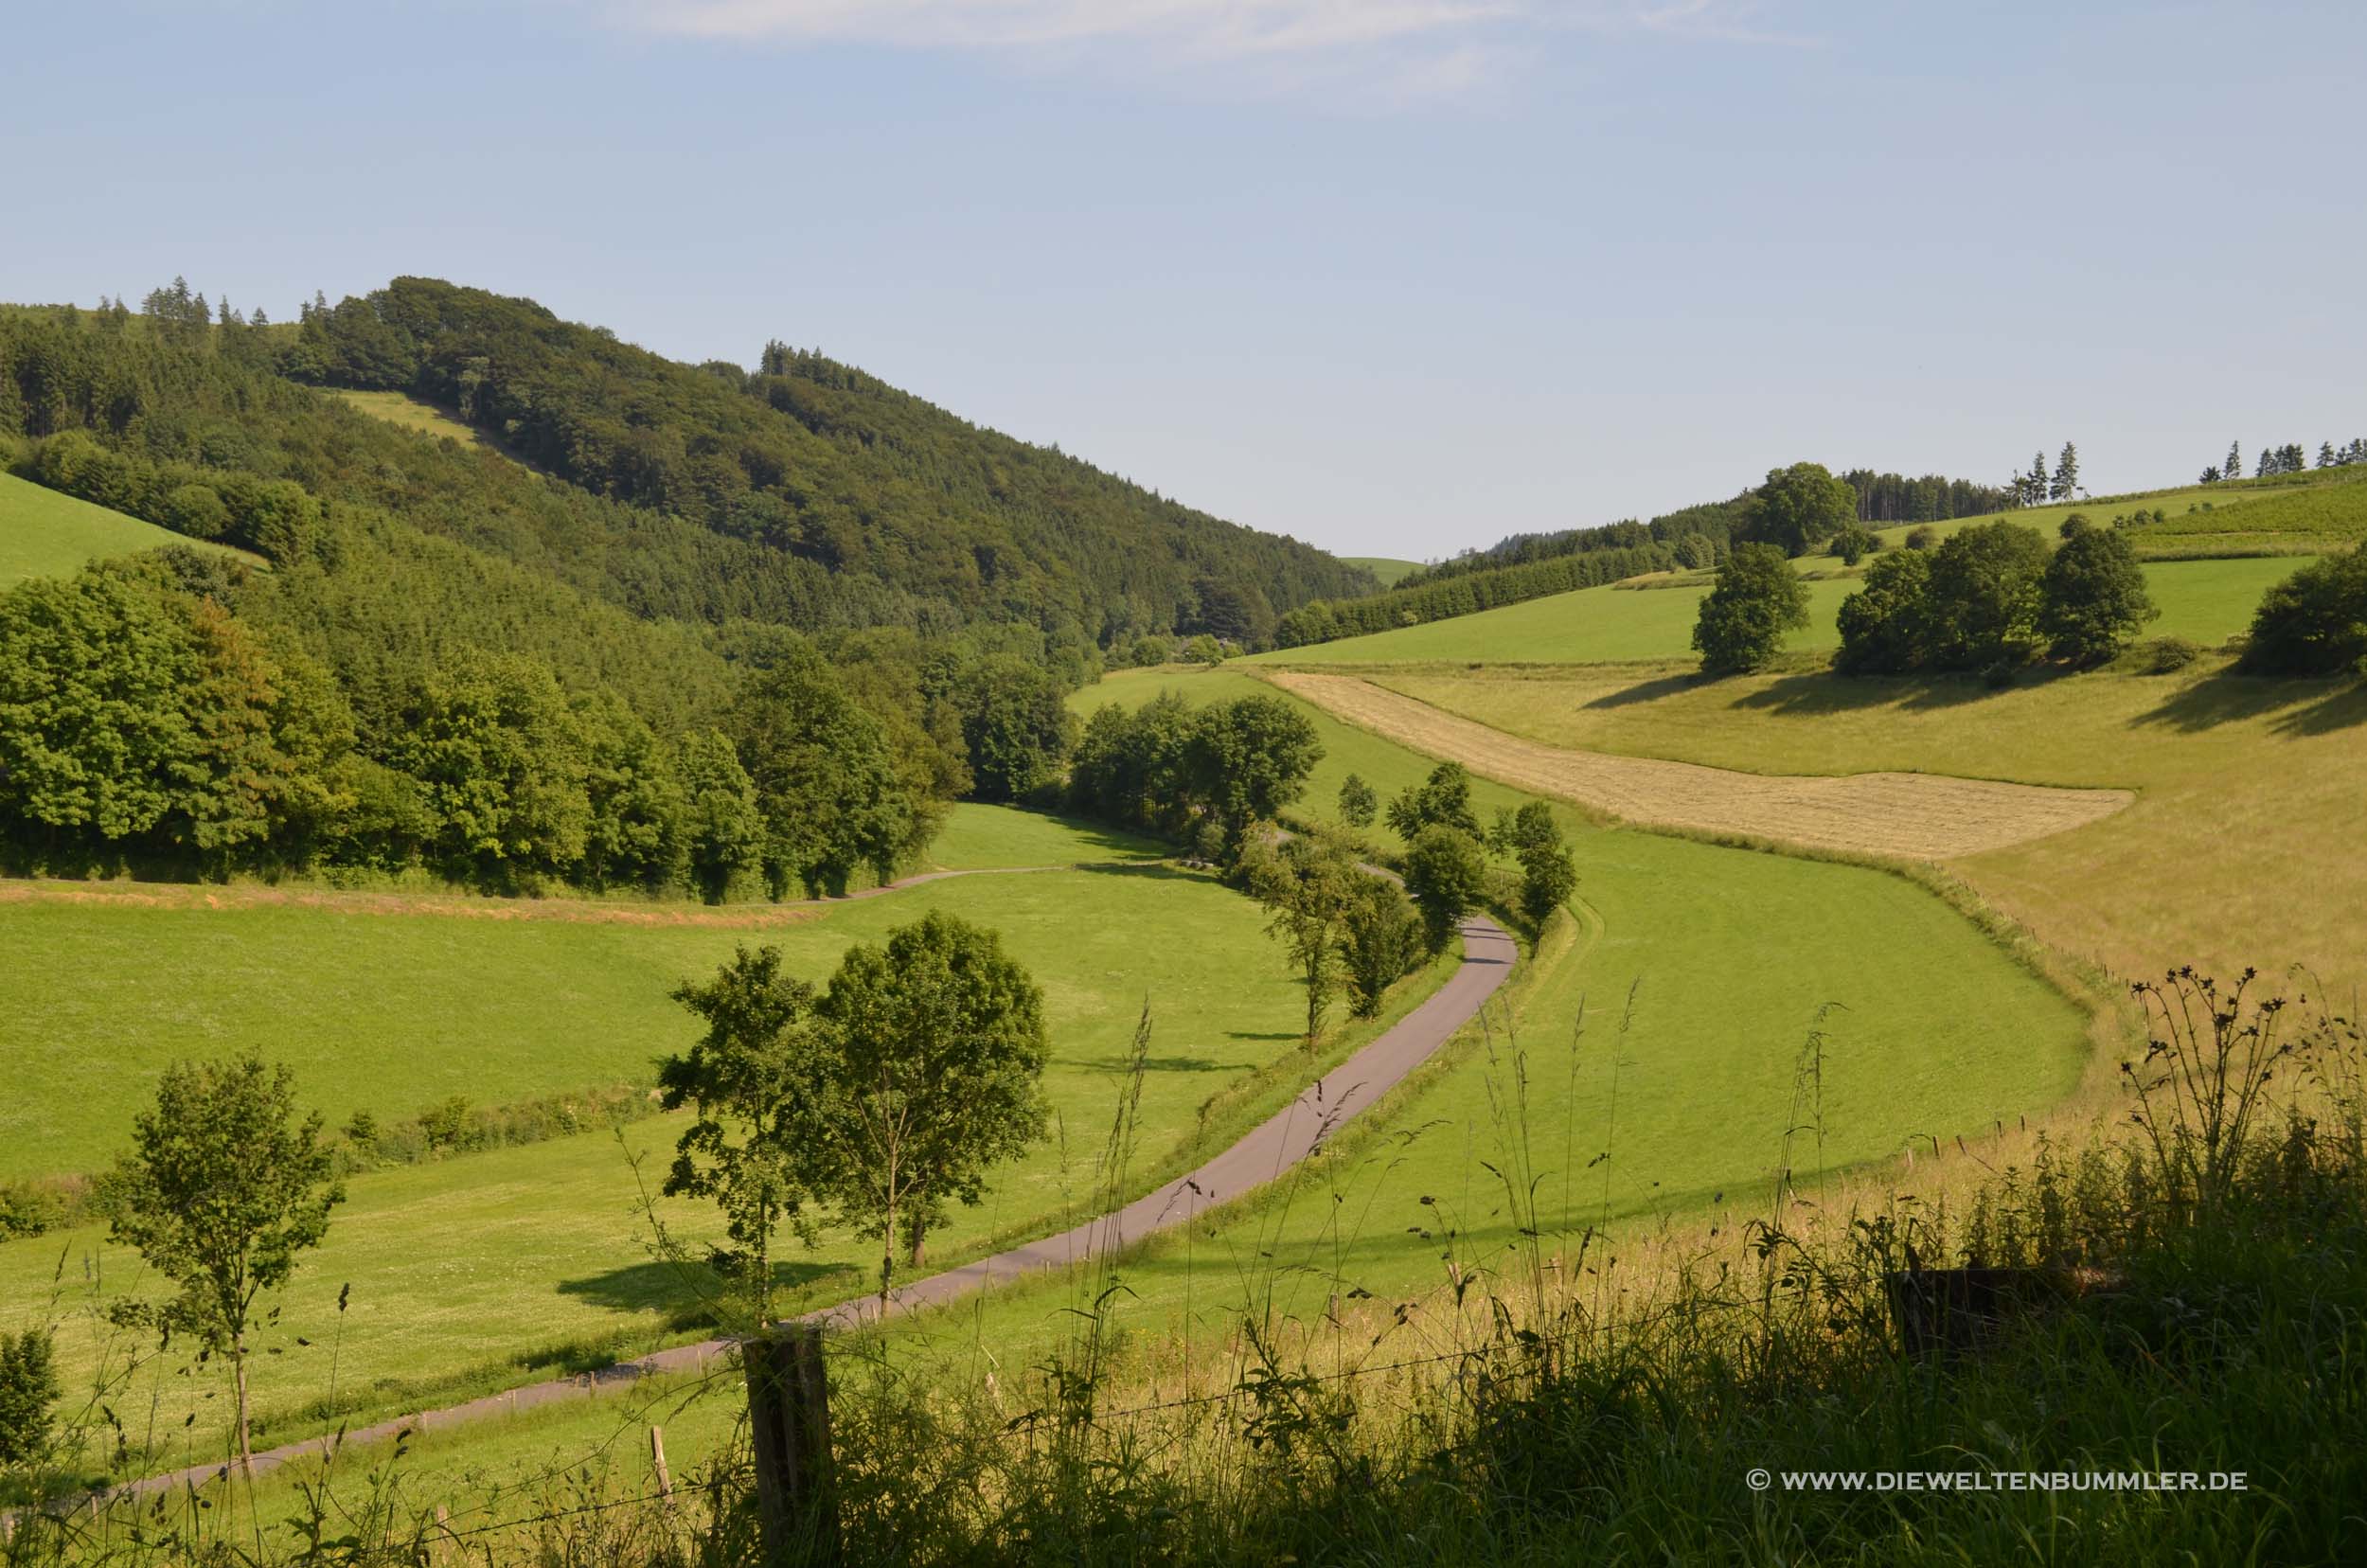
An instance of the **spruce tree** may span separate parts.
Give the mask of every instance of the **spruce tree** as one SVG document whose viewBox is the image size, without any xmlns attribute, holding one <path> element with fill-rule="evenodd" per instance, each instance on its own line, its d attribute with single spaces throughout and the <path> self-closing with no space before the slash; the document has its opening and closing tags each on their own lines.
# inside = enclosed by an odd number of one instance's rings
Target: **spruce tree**
<svg viewBox="0 0 2367 1568">
<path fill-rule="evenodd" d="M 2221 467 L 2225 477 L 2231 480 L 2241 478 L 2243 472 L 2242 461 L 2239 442 L 2232 441 L 2225 463 Z"/>
<path fill-rule="evenodd" d="M 2077 489 L 2078 472 L 2075 446 L 2067 440 L 2061 452 L 2052 483 L 2052 497 L 2059 502 L 2073 499 Z"/>
</svg>

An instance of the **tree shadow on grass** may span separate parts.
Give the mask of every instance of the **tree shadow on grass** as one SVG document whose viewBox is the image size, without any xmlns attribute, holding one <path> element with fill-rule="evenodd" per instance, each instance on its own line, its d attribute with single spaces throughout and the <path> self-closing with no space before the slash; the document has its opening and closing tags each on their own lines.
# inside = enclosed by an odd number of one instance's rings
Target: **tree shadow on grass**
<svg viewBox="0 0 2367 1568">
<path fill-rule="evenodd" d="M 1993 686 L 1979 675 L 1846 676 L 1828 670 L 1782 676 L 1759 689 L 1735 698 L 1732 707 L 1786 717 L 1806 717 L 1888 707 L 1911 711 L 1937 711 L 1967 706 L 2010 691 L 2033 689 L 2075 673 L 2067 668 L 2041 665 L 2019 671 L 2006 686 Z"/>
<path fill-rule="evenodd" d="M 2159 705 L 2132 720 L 2132 725 L 2160 725 L 2195 735 L 2227 723 L 2274 716 L 2271 730 L 2286 737 L 2329 734 L 2367 722 L 2367 686 L 2354 678 L 2278 679 L 2220 671 L 2178 690 Z"/>
<path fill-rule="evenodd" d="M 1712 683 L 1714 678 L 1691 672 L 1651 678 L 1595 698 L 1583 704 L 1587 709 L 1613 709 L 1644 704 Z"/>
<path fill-rule="evenodd" d="M 722 1281 L 703 1265 L 682 1265 L 652 1259 L 583 1278 L 562 1280 L 558 1292 L 617 1311 L 651 1311 L 660 1313 L 667 1332 L 685 1332 L 714 1326 L 707 1300 L 722 1292 Z M 775 1261 L 773 1271 L 776 1291 L 786 1298 L 835 1275 L 845 1275 L 850 1289 L 858 1288 L 863 1271 L 851 1264 L 793 1261 Z"/>
<path fill-rule="evenodd" d="M 1236 1065 L 1203 1058 L 1184 1056 L 1147 1057 L 1140 1064 L 1145 1072 L 1175 1072 L 1184 1073 L 1235 1070 Z M 1131 1057 L 1111 1057 L 1097 1060 L 1081 1060 L 1077 1064 L 1087 1069 L 1127 1075 L 1134 1070 L 1136 1063 Z M 1256 1038 L 1296 1038 L 1261 1036 Z"/>
<path fill-rule="evenodd" d="M 1112 863 L 1081 864 L 1075 869 L 1094 874 L 1161 880 L 1210 881 L 1207 872 L 1187 869 L 1168 862 L 1145 862 L 1141 863 Z"/>
</svg>

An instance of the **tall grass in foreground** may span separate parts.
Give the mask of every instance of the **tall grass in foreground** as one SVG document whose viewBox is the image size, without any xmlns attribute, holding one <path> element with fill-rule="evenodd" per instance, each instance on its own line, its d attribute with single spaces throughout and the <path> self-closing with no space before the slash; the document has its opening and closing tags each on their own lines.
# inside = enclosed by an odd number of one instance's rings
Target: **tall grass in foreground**
<svg viewBox="0 0 2367 1568">
<path fill-rule="evenodd" d="M 1438 1246 L 1442 1283 L 1423 1310 L 1360 1300 L 1346 1279 L 1312 1322 L 1272 1310 L 1277 1272 L 1327 1268 L 1321 1255 L 1246 1267 L 1230 1333 L 1146 1380 L 1114 1348 L 1123 1268 L 1108 1261 L 1077 1281 L 1067 1340 L 1036 1369 L 932 1377 L 876 1349 L 841 1357 L 833 1391 L 845 1561 L 863 1565 L 1712 1562 L 2337 1562 L 2367 1560 L 2367 1095 L 2358 1027 L 2325 1011 L 2179 972 L 2137 990 L 2152 1025 L 2119 1119 L 2075 1138 L 2021 1141 L 2022 1157 L 1941 1197 L 1842 1185 L 1818 1169 L 1820 1036 L 1806 1041 L 1786 1173 L 1744 1223 L 1668 1236 L 1646 1256 L 1583 1219 L 1591 1169 L 1617 1157 L 1615 1121 L 1599 1149 L 1534 1148 L 1527 1109 L 1566 1065 L 1491 1034 L 1494 1204 L 1514 1220 L 1515 1244 L 1475 1256 L 1450 1204 L 1340 1224 L 1411 1222 Z M 728 1449 L 664 1503 L 599 1470 L 555 1477 L 531 1523 L 481 1536 L 395 1507 L 350 1509 L 336 1531 L 312 1528 L 300 1561 L 698 1564 L 759 1562 L 739 1453 Z M 264 1556 L 159 1506 L 140 1540 L 118 1519 L 23 1522 L 6 1560 L 247 1561 Z M 2244 1472 L 2244 1491 L 1874 1490 L 1874 1472 Z M 1954 1264 L 1990 1272 L 1912 1354 L 1895 1304 Z M 1858 1492 L 1786 1483 L 1786 1472 L 1866 1473 Z M 1318 1165 L 1287 1202 L 1342 1203 Z M 1123 1113 L 1104 1158 L 1105 1180 L 1130 1157 Z"/>
</svg>

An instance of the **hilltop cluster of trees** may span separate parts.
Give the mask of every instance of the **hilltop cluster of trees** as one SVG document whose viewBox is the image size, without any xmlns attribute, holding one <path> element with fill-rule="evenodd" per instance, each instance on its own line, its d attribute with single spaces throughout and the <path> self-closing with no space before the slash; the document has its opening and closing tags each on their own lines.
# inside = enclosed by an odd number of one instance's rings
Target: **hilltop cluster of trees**
<svg viewBox="0 0 2367 1568">
<path fill-rule="evenodd" d="M 2303 473 L 2309 467 L 2303 443 L 2294 442 L 2272 448 L 2265 445 L 2259 450 L 2253 478 Z M 2346 443 L 2321 441 L 2314 467 L 2323 470 L 2367 463 L 2367 437 L 2355 437 Z M 2224 462 L 2205 467 L 2201 473 L 2200 481 L 2207 484 L 2244 477 L 2241 442 L 2232 442 Z"/>
<path fill-rule="evenodd" d="M 2075 499 L 2082 491 L 2078 474 L 2078 461 L 2075 444 L 2066 441 L 2050 474 L 2043 451 L 2037 454 L 2028 472 L 2016 474 L 2006 490 L 2014 507 L 2029 507 Z"/>
</svg>

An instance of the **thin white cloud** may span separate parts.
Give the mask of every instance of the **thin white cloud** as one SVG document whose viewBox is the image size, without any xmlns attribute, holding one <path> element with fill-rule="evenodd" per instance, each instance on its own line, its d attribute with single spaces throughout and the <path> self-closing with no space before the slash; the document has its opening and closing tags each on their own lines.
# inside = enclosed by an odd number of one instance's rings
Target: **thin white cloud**
<svg viewBox="0 0 2367 1568">
<path fill-rule="evenodd" d="M 1222 62 L 1276 67 L 1276 80 L 1331 76 L 1344 67 L 1403 97 L 1454 96 L 1479 89 L 1531 52 L 1552 32 L 1648 35 L 1753 43 L 1785 41 L 1753 26 L 1760 0 L 611 0 L 631 22 L 656 31 L 722 40 L 861 44 L 895 47 L 981 50 L 1048 60 L 1104 58 L 1116 51 L 1162 64 Z"/>
</svg>

